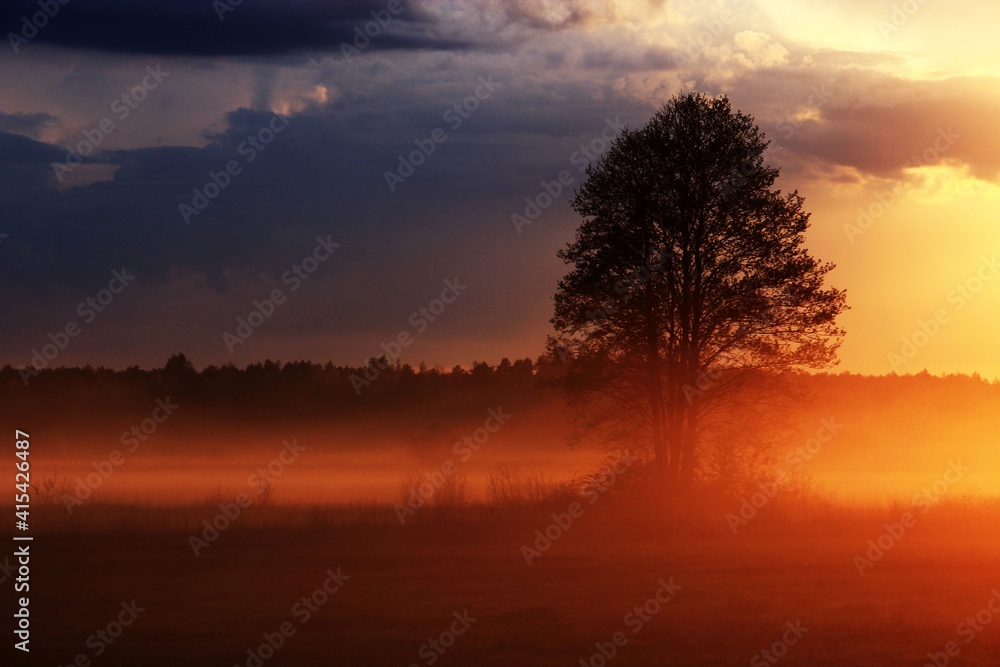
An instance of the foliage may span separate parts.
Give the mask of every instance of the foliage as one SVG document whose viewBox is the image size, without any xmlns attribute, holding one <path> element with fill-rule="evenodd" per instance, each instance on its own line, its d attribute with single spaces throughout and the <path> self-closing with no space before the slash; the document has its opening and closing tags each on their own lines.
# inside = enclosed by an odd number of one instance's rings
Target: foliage
<svg viewBox="0 0 1000 667">
<path fill-rule="evenodd" d="M 810 219 L 797 192 L 785 194 L 773 187 L 779 172 L 763 163 L 768 142 L 749 116 L 732 111 L 728 99 L 692 94 L 670 100 L 643 128 L 623 131 L 605 155 L 587 169 L 587 179 L 571 203 L 583 219 L 575 238 L 559 255 L 573 269 L 560 281 L 552 321 L 559 335 L 549 341 L 552 354 L 574 360 L 561 384 L 583 416 L 584 431 L 600 430 L 608 441 L 643 442 L 651 448 L 664 479 L 681 488 L 689 488 L 697 473 L 707 431 L 724 428 L 737 417 L 742 403 L 755 402 L 759 386 L 772 388 L 779 373 L 795 368 L 822 368 L 833 364 L 842 333 L 834 319 L 846 308 L 844 291 L 824 286 L 825 276 L 834 266 L 811 257 L 803 244 Z"/>
</svg>

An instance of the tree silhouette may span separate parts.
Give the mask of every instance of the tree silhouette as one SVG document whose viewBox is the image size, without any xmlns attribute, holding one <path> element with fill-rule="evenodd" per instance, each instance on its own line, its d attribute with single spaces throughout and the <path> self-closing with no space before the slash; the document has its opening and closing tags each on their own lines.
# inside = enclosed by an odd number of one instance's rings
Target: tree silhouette
<svg viewBox="0 0 1000 667">
<path fill-rule="evenodd" d="M 163 369 L 166 376 L 186 376 L 195 374 L 196 372 L 190 359 L 183 353 L 177 353 L 169 357 L 166 362 Z"/>
<path fill-rule="evenodd" d="M 198 379 L 198 374 L 189 358 L 183 353 L 175 353 L 168 358 L 162 370 L 165 381 L 164 385 L 168 391 L 173 391 L 175 396 L 186 398 L 190 397 L 195 390 Z"/>
<path fill-rule="evenodd" d="M 690 488 L 698 463 L 699 442 L 712 413 L 750 383 L 796 367 L 822 368 L 833 364 L 842 333 L 834 319 L 846 306 L 844 291 L 824 287 L 824 277 L 834 266 L 812 258 L 802 244 L 810 219 L 797 192 L 785 194 L 773 188 L 779 172 L 763 164 L 768 142 L 751 117 L 731 110 L 729 99 L 691 94 L 671 99 L 642 129 L 625 129 L 605 155 L 587 169 L 587 179 L 571 202 L 583 219 L 574 241 L 558 254 L 572 269 L 558 284 L 553 322 L 558 335 L 549 341 L 551 351 L 572 360 L 561 383 L 576 406 L 585 409 L 586 426 L 603 429 L 608 438 L 642 438 L 654 455 L 658 477 L 672 488 Z"/>
</svg>

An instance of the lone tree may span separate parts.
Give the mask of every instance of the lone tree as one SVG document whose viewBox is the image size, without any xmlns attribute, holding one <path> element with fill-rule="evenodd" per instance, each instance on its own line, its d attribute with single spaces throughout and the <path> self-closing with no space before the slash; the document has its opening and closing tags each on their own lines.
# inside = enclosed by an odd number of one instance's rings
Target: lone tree
<svg viewBox="0 0 1000 667">
<path fill-rule="evenodd" d="M 844 291 L 825 287 L 824 278 L 834 265 L 816 260 L 803 246 L 810 219 L 797 192 L 785 194 L 773 188 L 779 171 L 763 164 L 768 142 L 749 116 L 731 110 L 729 99 L 690 94 L 669 100 L 641 130 L 625 129 L 602 158 L 588 168 L 587 179 L 572 199 L 572 208 L 584 218 L 574 241 L 558 254 L 572 269 L 559 283 L 553 320 L 558 335 L 549 341 L 550 349 L 568 363 L 563 385 L 591 428 L 602 427 L 607 437 L 637 438 L 649 446 L 658 478 L 672 489 L 688 490 L 694 481 L 705 433 L 738 399 L 761 395 L 751 388 L 773 381 L 784 370 L 833 366 L 843 332 L 834 320 L 846 307 Z"/>
</svg>

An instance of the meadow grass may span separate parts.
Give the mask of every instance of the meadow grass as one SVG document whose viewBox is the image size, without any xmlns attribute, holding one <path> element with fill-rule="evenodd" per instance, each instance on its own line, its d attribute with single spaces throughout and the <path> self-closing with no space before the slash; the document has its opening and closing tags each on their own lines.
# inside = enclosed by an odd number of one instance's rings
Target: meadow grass
<svg viewBox="0 0 1000 667">
<path fill-rule="evenodd" d="M 565 495 L 525 504 L 516 513 L 485 502 L 471 502 L 447 512 L 430 505 L 402 525 L 389 504 L 364 503 L 336 506 L 280 505 L 250 506 L 195 557 L 188 540 L 228 495 L 223 490 L 204 501 L 176 507 L 92 502 L 68 515 L 60 504 L 37 509 L 32 580 L 33 658 L 64 665 L 82 652 L 101 665 L 246 665 L 248 653 L 287 620 L 296 631 L 264 665 L 428 665 L 426 642 L 447 630 L 455 612 L 467 611 L 478 620 L 434 662 L 440 665 L 580 665 L 620 630 L 628 639 L 608 665 L 744 665 L 783 636 L 786 622 L 801 621 L 809 630 L 781 659 L 787 665 L 921 665 L 952 640 L 961 650 L 951 665 L 995 665 L 1000 654 L 1000 623 L 986 625 L 967 644 L 957 631 L 959 624 L 985 607 L 1000 573 L 1000 505 L 995 501 L 955 497 L 928 510 L 861 576 L 853 560 L 908 508 L 905 503 L 847 504 L 821 498 L 785 504 L 779 495 L 734 535 L 724 517 L 730 507 L 667 507 L 610 493 L 589 506 L 527 565 L 523 550 L 567 508 Z M 111 620 L 121 602 L 134 599 L 147 611 L 99 657 L 86 647 L 88 637 Z M 339 568 L 351 578 L 303 624 L 293 612 L 294 604 L 322 584 L 326 570 Z M 629 612 L 652 597 L 662 579 L 680 585 L 680 592 L 636 632 L 624 622 Z"/>
</svg>

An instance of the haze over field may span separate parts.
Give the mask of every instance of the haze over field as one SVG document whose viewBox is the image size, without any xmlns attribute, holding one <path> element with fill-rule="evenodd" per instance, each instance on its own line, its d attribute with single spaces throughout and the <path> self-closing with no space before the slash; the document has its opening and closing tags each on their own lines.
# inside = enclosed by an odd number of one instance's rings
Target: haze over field
<svg viewBox="0 0 1000 667">
<path fill-rule="evenodd" d="M 971 0 L 8 0 L 0 4 L 0 416 L 7 470 L 0 566 L 3 665 L 305 667 L 311 665 L 597 667 L 643 666 L 994 667 L 1000 663 L 1000 438 L 1000 357 L 996 346 L 1000 307 L 1000 4 Z"/>
<path fill-rule="evenodd" d="M 266 390 L 245 395 L 244 404 L 258 409 L 221 410 L 214 399 L 161 378 L 142 392 L 129 392 L 127 381 L 102 381 L 106 389 L 98 394 L 68 386 L 58 398 L 33 406 L 10 380 L 1 399 L 26 418 L 49 419 L 51 424 L 39 432 L 51 450 L 36 470 L 43 478 L 57 474 L 67 482 L 90 475 L 117 449 L 124 459 L 95 491 L 94 499 L 182 504 L 196 503 L 223 490 L 223 496 L 256 489 L 248 479 L 276 457 L 291 439 L 306 449 L 274 479 L 272 501 L 279 504 L 370 502 L 391 503 L 400 499 L 402 478 L 438 471 L 450 460 L 468 479 L 472 493 L 485 501 L 488 475 L 505 466 L 541 473 L 553 480 L 568 480 L 597 468 L 606 453 L 600 442 L 589 438 L 570 448 L 573 415 L 556 391 L 540 388 L 536 378 L 525 375 L 512 382 L 492 377 L 470 383 L 459 399 L 443 384 L 422 391 L 406 404 L 384 395 L 370 401 L 342 396 L 320 409 L 302 405 L 294 395 L 269 399 Z M 803 376 L 799 380 L 814 396 L 794 413 L 794 430 L 774 453 L 777 469 L 811 481 L 816 491 L 833 498 L 851 501 L 908 501 L 939 480 L 953 461 L 966 468 L 959 483 L 942 496 L 995 497 L 1000 489 L 1000 452 L 995 433 L 995 415 L 1000 409 L 1000 387 L 980 379 L 955 376 L 940 379 L 925 375 L 881 378 L 846 375 Z M 148 435 L 141 430 L 158 396 L 166 396 L 177 409 Z M 493 433 L 476 433 L 494 410 L 510 417 Z M 37 387 L 40 396 L 55 395 L 54 385 Z"/>
</svg>

